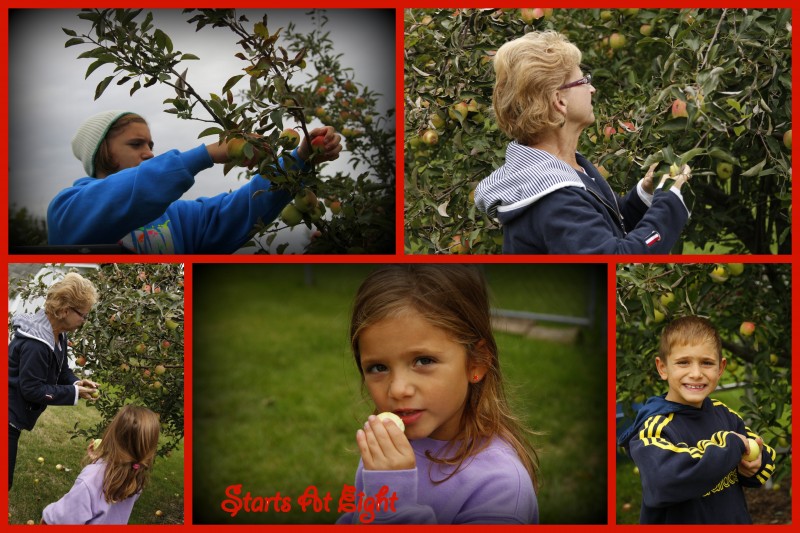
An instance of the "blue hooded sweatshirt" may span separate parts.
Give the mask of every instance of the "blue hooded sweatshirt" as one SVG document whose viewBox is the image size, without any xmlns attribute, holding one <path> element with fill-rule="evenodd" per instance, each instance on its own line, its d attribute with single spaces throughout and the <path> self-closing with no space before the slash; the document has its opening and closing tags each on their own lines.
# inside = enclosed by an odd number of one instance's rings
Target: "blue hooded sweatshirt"
<svg viewBox="0 0 800 533">
<path fill-rule="evenodd" d="M 475 206 L 503 225 L 503 254 L 668 254 L 677 241 L 690 215 L 678 191 L 673 188 L 668 191 L 658 188 L 652 198 L 635 186 L 625 197 L 617 196 L 595 167 L 582 154 L 576 153 L 576 160 L 585 172 L 580 172 L 548 152 L 512 142 L 507 147 L 505 164 L 479 183 L 475 192 Z"/>
<path fill-rule="evenodd" d="M 149 254 L 233 253 L 246 243 L 259 219 L 266 224 L 275 219 L 292 198 L 287 191 L 270 191 L 271 182 L 258 174 L 236 191 L 194 200 L 179 200 L 194 185 L 196 173 L 214 165 L 205 145 L 184 152 L 173 150 L 143 162 L 136 167 L 121 170 L 103 179 L 88 177 L 80 178 L 70 187 L 60 192 L 49 205 L 47 218 L 49 243 L 54 245 L 75 244 L 87 245 L 120 243 L 133 252 Z M 295 161 L 300 161 L 296 150 L 291 154 Z M 306 170 L 304 163 L 300 170 Z"/>
<path fill-rule="evenodd" d="M 746 449 L 742 440 L 734 432 L 755 440 L 758 436 L 747 427 L 740 416 L 721 402 L 706 397 L 700 407 L 678 404 L 660 396 L 650 398 L 640 410 L 634 423 L 618 440 L 618 444 L 626 448 L 639 469 L 642 485 L 642 504 L 640 514 L 640 524 L 747 524 L 751 521 L 742 487 L 760 487 L 774 474 L 776 454 L 774 450 L 764 443 L 761 456 L 761 467 L 751 478 L 738 473 L 738 465 Z"/>
</svg>

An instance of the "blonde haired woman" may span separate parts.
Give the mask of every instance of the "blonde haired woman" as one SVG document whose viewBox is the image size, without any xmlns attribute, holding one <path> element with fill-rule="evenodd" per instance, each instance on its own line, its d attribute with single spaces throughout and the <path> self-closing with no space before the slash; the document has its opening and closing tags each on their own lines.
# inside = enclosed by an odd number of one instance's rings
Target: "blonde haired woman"
<svg viewBox="0 0 800 533">
<path fill-rule="evenodd" d="M 97 299 L 97 291 L 92 283 L 76 273 L 68 273 L 62 280 L 52 285 L 47 293 L 44 308 L 33 314 L 22 314 L 14 317 L 12 321 L 13 338 L 9 344 L 9 490 L 12 486 L 19 438 L 22 430 L 32 431 L 38 418 L 49 405 L 76 405 L 80 397 L 91 401 L 98 384 L 90 380 L 77 378 L 67 365 L 67 333 L 82 327 Z"/>
<path fill-rule="evenodd" d="M 508 145 L 505 164 L 480 183 L 475 194 L 476 207 L 502 222 L 504 233 L 503 252 L 515 254 L 624 254 L 669 253 L 689 217 L 679 189 L 690 178 L 690 169 L 686 165 L 669 190 L 663 190 L 664 179 L 656 188 L 653 178 L 654 165 L 624 198 L 617 196 L 592 164 L 577 151 L 578 140 L 583 130 L 595 122 L 591 98 L 596 91 L 590 75 L 581 70 L 581 51 L 557 32 L 533 32 L 505 44 L 498 50 L 493 62 L 496 76 L 493 98 L 493 109 L 499 127 L 512 140 Z"/>
</svg>

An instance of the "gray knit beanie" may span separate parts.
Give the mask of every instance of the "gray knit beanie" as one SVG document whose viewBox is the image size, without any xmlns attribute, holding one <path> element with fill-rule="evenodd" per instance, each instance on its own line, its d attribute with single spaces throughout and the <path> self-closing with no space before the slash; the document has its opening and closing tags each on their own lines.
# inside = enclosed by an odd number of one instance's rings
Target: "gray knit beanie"
<svg viewBox="0 0 800 533">
<path fill-rule="evenodd" d="M 88 176 L 95 177 L 95 165 L 94 160 L 101 143 L 111 127 L 118 119 L 127 114 L 133 114 L 133 112 L 120 110 L 110 110 L 95 114 L 86 120 L 80 127 L 72 140 L 72 148 L 74 156 L 81 161 Z"/>
</svg>

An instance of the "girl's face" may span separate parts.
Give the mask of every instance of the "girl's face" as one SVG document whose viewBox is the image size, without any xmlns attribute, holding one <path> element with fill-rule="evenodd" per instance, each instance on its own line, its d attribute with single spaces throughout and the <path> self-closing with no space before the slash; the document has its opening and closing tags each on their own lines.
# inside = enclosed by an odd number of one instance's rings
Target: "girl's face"
<svg viewBox="0 0 800 533">
<path fill-rule="evenodd" d="M 147 159 L 154 157 L 152 150 L 154 145 L 150 133 L 149 128 L 146 124 L 138 122 L 133 122 L 124 127 L 122 132 L 108 139 L 108 143 L 109 151 L 113 159 L 119 166 L 118 170 L 135 167 Z"/>
<path fill-rule="evenodd" d="M 389 411 L 399 415 L 406 426 L 405 434 L 410 439 L 431 438 L 441 440 L 451 440 L 459 434 L 461 422 L 471 376 L 477 373 L 482 377 L 483 372 L 469 364 L 465 347 L 449 338 L 445 331 L 428 323 L 415 312 L 407 312 L 398 316 L 384 319 L 364 329 L 358 341 L 361 355 L 361 364 L 367 389 L 380 412 Z"/>
</svg>

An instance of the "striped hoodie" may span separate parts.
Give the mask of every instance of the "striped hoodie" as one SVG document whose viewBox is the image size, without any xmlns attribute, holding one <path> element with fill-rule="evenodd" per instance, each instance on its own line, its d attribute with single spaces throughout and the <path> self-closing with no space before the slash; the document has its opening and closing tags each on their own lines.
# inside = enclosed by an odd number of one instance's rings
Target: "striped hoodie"
<svg viewBox="0 0 800 533">
<path fill-rule="evenodd" d="M 655 195 L 646 194 L 637 184 L 625 197 L 618 196 L 590 162 L 580 154 L 575 155 L 584 172 L 580 172 L 548 152 L 511 142 L 507 147 L 505 164 L 479 183 L 475 193 L 476 207 L 502 223 L 504 235 L 503 252 L 513 254 L 639 254 L 670 253 L 690 215 L 678 191 L 657 190 Z"/>
</svg>

